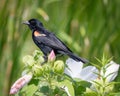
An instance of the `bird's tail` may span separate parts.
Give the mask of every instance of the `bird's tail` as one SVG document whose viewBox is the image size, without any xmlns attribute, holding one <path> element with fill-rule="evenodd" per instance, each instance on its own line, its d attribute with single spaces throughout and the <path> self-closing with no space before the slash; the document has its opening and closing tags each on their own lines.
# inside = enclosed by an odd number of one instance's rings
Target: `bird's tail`
<svg viewBox="0 0 120 96">
<path fill-rule="evenodd" d="M 72 53 L 67 54 L 73 59 L 78 62 L 80 61 L 84 63 L 88 63 L 89 61 L 83 58 L 79 57 L 76 55 Z"/>
</svg>

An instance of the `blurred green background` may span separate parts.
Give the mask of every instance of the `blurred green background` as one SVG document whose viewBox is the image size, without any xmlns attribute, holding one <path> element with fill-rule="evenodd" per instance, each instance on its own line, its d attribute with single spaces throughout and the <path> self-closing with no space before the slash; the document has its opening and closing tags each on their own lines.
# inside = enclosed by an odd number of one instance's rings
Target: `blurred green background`
<svg viewBox="0 0 120 96">
<path fill-rule="evenodd" d="M 38 49 L 34 43 L 33 42 L 31 36 L 31 31 L 28 29 L 29 28 L 21 23 L 32 18 L 36 18 L 43 22 L 44 26 L 49 30 L 54 32 L 57 36 L 69 46 L 71 50 L 72 50 L 77 54 L 93 62 L 95 57 L 100 58 L 103 54 L 103 53 L 110 57 L 113 57 L 114 62 L 120 63 L 120 0 L 0 0 L 0 96 L 8 96 L 10 86 L 21 74 L 22 68 L 23 70 L 22 58 L 23 56 L 28 54 L 32 54 L 35 49 Z M 120 79 L 117 80 L 120 81 Z"/>
</svg>

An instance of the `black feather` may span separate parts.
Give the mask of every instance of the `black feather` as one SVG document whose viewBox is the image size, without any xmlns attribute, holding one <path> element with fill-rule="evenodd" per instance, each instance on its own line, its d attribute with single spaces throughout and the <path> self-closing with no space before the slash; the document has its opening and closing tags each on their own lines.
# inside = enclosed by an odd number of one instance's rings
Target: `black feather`
<svg viewBox="0 0 120 96">
<path fill-rule="evenodd" d="M 70 56 L 71 58 L 77 61 L 80 61 L 84 63 L 87 63 L 88 61 L 80 57 L 79 57 L 72 52 L 64 43 L 51 32 L 50 32 L 44 28 L 42 23 L 39 21 L 35 19 L 32 19 L 28 21 L 30 23 L 28 24 L 27 22 L 27 24 L 32 31 L 32 36 L 33 40 L 35 43 L 41 50 L 44 54 L 46 57 L 53 49 L 56 55 L 58 54 L 62 54 Z M 41 34 L 43 35 L 36 36 L 35 37 L 34 32 L 39 32 L 37 33 Z"/>
</svg>

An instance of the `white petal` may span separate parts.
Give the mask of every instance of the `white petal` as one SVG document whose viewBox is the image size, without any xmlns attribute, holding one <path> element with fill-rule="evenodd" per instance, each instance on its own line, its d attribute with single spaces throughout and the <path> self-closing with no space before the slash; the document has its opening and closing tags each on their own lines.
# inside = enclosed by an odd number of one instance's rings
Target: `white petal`
<svg viewBox="0 0 120 96">
<path fill-rule="evenodd" d="M 83 80 L 88 81 L 88 82 L 94 80 L 98 77 L 98 75 L 94 73 L 98 73 L 98 70 L 95 68 L 97 67 L 89 66 L 84 68 L 83 69 L 80 74 L 79 77 L 80 78 Z"/>
<path fill-rule="evenodd" d="M 68 68 L 65 68 L 65 73 L 73 78 L 78 78 L 77 75 L 78 77 L 78 73 L 79 75 L 82 69 L 83 65 L 83 63 L 82 62 L 78 62 L 70 58 L 66 60 L 66 65 L 67 63 Z"/>
<path fill-rule="evenodd" d="M 115 63 L 115 62 L 111 61 L 109 64 L 111 65 L 106 70 L 105 76 L 109 75 L 107 78 L 107 80 L 108 82 L 113 81 L 115 78 L 117 76 L 120 65 Z M 110 73 L 111 75 L 109 75 Z M 112 74 L 111 73 L 112 73 Z"/>
</svg>

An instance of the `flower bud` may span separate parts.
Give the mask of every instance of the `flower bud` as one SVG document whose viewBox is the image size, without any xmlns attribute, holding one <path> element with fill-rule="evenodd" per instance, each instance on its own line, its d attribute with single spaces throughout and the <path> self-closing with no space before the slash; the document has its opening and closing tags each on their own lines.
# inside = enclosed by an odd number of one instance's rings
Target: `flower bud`
<svg viewBox="0 0 120 96">
<path fill-rule="evenodd" d="M 48 56 L 48 61 L 54 61 L 56 57 L 54 51 L 52 50 Z"/>
<path fill-rule="evenodd" d="M 45 73 L 49 73 L 50 71 L 50 66 L 46 64 L 44 65 L 43 66 L 43 70 Z"/>
<path fill-rule="evenodd" d="M 39 56 L 39 59 L 38 63 L 41 64 L 45 61 L 43 57 L 44 56 Z"/>
<path fill-rule="evenodd" d="M 43 55 L 41 51 L 35 50 L 33 54 L 33 57 L 37 64 L 38 63 L 40 64 L 43 63 L 44 61 Z"/>
<path fill-rule="evenodd" d="M 44 69 L 40 66 L 36 65 L 34 65 L 32 69 L 34 73 L 35 76 L 42 76 L 43 70 Z"/>
<path fill-rule="evenodd" d="M 57 73 L 62 74 L 64 72 L 64 68 L 65 66 L 63 62 L 63 61 L 58 60 L 58 61 L 55 62 L 53 66 L 53 71 Z"/>
<path fill-rule="evenodd" d="M 25 56 L 23 59 L 23 63 L 25 63 L 25 65 L 30 67 L 34 65 L 35 62 L 33 57 L 29 55 Z"/>
<path fill-rule="evenodd" d="M 10 90 L 10 94 L 15 94 L 23 87 L 28 83 L 29 83 L 32 78 L 32 73 L 28 74 L 26 74 L 18 79 L 12 86 Z"/>
<path fill-rule="evenodd" d="M 42 52 L 38 50 L 35 50 L 33 54 L 33 56 L 40 55 L 42 55 Z"/>
</svg>

